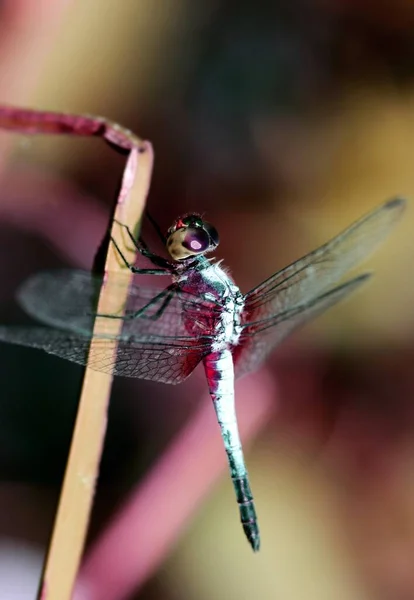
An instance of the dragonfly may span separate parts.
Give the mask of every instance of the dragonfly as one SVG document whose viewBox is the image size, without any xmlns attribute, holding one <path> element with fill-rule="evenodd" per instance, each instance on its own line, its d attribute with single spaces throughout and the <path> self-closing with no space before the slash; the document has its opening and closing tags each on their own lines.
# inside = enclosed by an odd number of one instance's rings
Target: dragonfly
<svg viewBox="0 0 414 600">
<path fill-rule="evenodd" d="M 403 199 L 395 198 L 385 203 L 357 221 L 327 243 L 271 276 L 246 294 L 242 293 L 220 262 L 206 256 L 218 247 L 219 237 L 216 228 L 197 213 L 186 214 L 175 220 L 165 235 L 153 219 L 149 217 L 168 254 L 168 258 L 152 252 L 141 237 L 135 238 L 127 226 L 119 223 L 140 254 L 150 261 L 152 267 L 143 269 L 129 263 L 113 238 L 112 242 L 124 266 L 137 275 L 131 284 L 123 272 L 105 278 L 80 270 L 45 271 L 31 276 L 22 286 L 17 296 L 19 305 L 42 325 L 36 326 L 0 326 L 0 341 L 41 349 L 51 354 L 102 372 L 172 384 L 182 383 L 202 362 L 224 444 L 243 529 L 253 551 L 260 549 L 260 535 L 257 516 L 236 419 L 234 380 L 258 368 L 278 344 L 295 329 L 354 292 L 370 278 L 370 273 L 363 273 L 343 283 L 338 283 L 344 275 L 377 248 L 399 219 L 406 204 Z M 128 285 L 128 298 L 121 314 L 96 314 L 96 302 L 102 285 L 108 286 L 107 293 L 114 297 Z M 97 315 L 102 319 L 122 319 L 122 327 L 117 334 L 93 334 L 94 322 Z M 170 277 L 170 283 L 165 288 L 141 286 L 138 280 L 141 274 Z M 93 338 L 94 351 L 87 355 Z M 113 351 L 115 338 L 118 351 Z"/>
</svg>

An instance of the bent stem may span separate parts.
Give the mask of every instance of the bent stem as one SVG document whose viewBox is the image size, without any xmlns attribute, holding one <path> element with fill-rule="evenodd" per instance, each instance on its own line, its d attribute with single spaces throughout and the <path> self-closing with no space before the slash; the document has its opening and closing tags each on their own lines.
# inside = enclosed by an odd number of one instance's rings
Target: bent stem
<svg viewBox="0 0 414 600">
<path fill-rule="evenodd" d="M 62 489 L 38 598 L 42 600 L 71 600 L 72 594 L 85 540 L 106 430 L 107 412 L 113 376 L 86 368 L 71 446 Z M 0 106 L 0 128 L 31 134 L 64 134 L 101 137 L 113 146 L 129 151 L 115 210 L 114 218 L 124 223 L 133 230 L 141 217 L 149 187 L 152 170 L 153 156 L 151 144 L 143 141 L 127 130 L 101 117 L 70 115 Z M 116 307 L 106 292 L 107 287 L 104 282 L 100 292 L 97 312 L 103 314 L 113 313 L 122 310 L 127 298 L 127 290 L 116 299 Z M 122 326 L 122 321 L 117 319 L 102 319 L 96 318 L 93 334 L 108 333 L 116 335 Z M 106 281 L 121 268 L 116 254 L 110 244 L 105 263 Z M 112 222 L 111 236 L 122 245 L 118 229 Z M 134 253 L 126 250 L 128 260 L 134 263 Z M 95 344 L 92 340 L 89 355 L 93 356 Z M 114 357 L 118 346 L 114 339 L 113 346 Z"/>
</svg>

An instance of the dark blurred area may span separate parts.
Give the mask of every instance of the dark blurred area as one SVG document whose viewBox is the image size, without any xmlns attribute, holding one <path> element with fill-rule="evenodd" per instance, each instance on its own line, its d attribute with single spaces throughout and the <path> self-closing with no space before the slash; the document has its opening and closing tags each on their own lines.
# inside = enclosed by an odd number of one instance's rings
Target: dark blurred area
<svg viewBox="0 0 414 600">
<path fill-rule="evenodd" d="M 355 219 L 391 196 L 414 196 L 414 4 L 409 1 L 298 0 L 190 2 L 186 0 L 108 1 L 37 3 L 5 1 L 0 4 L 0 103 L 59 111 L 100 114 L 123 124 L 155 145 L 155 167 L 148 207 L 164 230 L 178 214 L 191 210 L 204 213 L 220 232 L 221 242 L 217 256 L 223 260 L 244 292 L 293 260 L 326 241 Z M 164 567 L 136 598 L 237 598 L 409 600 L 414 597 L 414 579 L 411 562 L 414 545 L 414 280 L 411 269 L 414 246 L 412 206 L 402 223 L 369 264 L 377 275 L 367 289 L 312 324 L 275 352 L 270 364 L 280 387 L 279 410 L 247 457 L 267 543 L 259 562 L 238 551 L 244 541 L 226 532 L 227 506 L 222 507 L 220 490 L 206 504 Z M 0 132 L 1 168 L 0 215 L 1 323 L 27 322 L 12 299 L 19 284 L 35 271 L 59 267 L 90 268 L 107 226 L 125 159 L 95 140 L 23 136 Z M 0 345 L 0 553 L 17 567 L 0 569 L 0 598 L 31 598 L 51 528 L 75 416 L 83 370 L 41 352 Z M 197 376 L 177 387 L 130 380 L 115 381 L 101 473 L 90 536 L 92 540 L 130 488 L 140 480 L 188 418 L 205 383 Z M 220 513 L 222 544 L 218 551 L 211 539 L 211 526 Z M 27 593 L 13 586 L 17 578 L 27 583 Z"/>
</svg>

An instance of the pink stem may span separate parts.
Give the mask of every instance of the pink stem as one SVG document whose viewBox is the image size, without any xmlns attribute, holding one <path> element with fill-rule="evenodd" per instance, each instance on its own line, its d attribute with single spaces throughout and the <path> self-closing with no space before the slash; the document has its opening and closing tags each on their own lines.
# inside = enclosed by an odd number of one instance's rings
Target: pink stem
<svg viewBox="0 0 414 600">
<path fill-rule="evenodd" d="M 28 134 L 55 134 L 60 135 L 65 134 L 79 136 L 96 136 L 101 137 L 111 144 L 123 149 L 129 150 L 135 147 L 141 146 L 140 141 L 131 131 L 102 117 L 89 115 L 81 115 L 26 109 L 0 105 L 0 128 Z M 145 147 L 140 150 L 145 152 Z"/>
</svg>

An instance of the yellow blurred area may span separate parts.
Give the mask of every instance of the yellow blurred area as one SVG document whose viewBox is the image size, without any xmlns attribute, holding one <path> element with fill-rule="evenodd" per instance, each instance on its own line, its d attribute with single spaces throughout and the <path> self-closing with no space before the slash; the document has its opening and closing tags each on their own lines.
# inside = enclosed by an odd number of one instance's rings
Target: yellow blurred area
<svg viewBox="0 0 414 600">
<path fill-rule="evenodd" d="M 185 537 L 176 556 L 168 562 L 165 572 L 166 590 L 172 590 L 172 598 L 236 598 L 246 600 L 253 597 L 268 600 L 279 598 L 285 600 L 368 600 L 369 596 L 358 581 L 344 542 L 345 532 L 341 531 L 331 489 L 324 474 L 286 447 L 279 453 L 268 443 L 268 447 L 263 443 L 249 459 L 249 467 L 258 510 L 262 541 L 261 551 L 255 556 L 244 542 L 236 514 L 232 514 L 233 497 L 229 481 L 223 482 L 213 500 L 203 508 L 190 531 Z"/>
<path fill-rule="evenodd" d="M 138 2 L 131 0 L 116 4 L 110 0 L 95 0 L 85 3 L 79 0 L 70 3 L 65 12 L 65 17 L 59 24 L 59 30 L 51 44 L 51 48 L 42 66 L 42 71 L 29 102 L 31 108 L 61 112 L 97 114 L 122 123 L 128 126 L 128 117 L 132 112 L 138 116 L 143 102 L 148 103 L 157 92 L 169 62 L 169 57 L 174 56 L 177 42 L 181 45 L 186 43 L 186 37 L 195 33 L 188 30 L 186 17 L 193 16 L 190 22 L 193 29 L 209 8 L 195 10 L 187 0 L 146 0 Z M 90 159 L 91 147 L 80 141 L 76 142 L 63 136 L 56 141 L 48 139 L 28 140 L 24 143 L 25 160 L 40 160 L 60 170 L 78 166 L 81 161 Z M 181 66 L 185 73 L 186 65 L 185 59 Z M 176 76 L 180 78 L 183 74 L 177 71 Z"/>
<path fill-rule="evenodd" d="M 414 211 L 411 200 L 414 196 L 414 179 L 412 173 L 412 157 L 414 153 L 414 89 L 399 94 L 392 87 L 384 85 L 375 89 L 371 87 L 346 90 L 340 102 L 295 125 L 292 136 L 282 130 L 282 140 L 278 139 L 281 130 L 279 122 L 262 122 L 255 129 L 257 142 L 270 175 L 282 164 L 282 170 L 288 174 L 288 189 L 282 195 L 276 190 L 273 205 L 269 210 L 237 215 L 238 231 L 228 249 L 231 256 L 227 263 L 238 268 L 245 279 L 244 289 L 248 289 L 274 272 L 329 240 L 356 220 L 386 200 L 398 196 L 409 199 L 405 216 L 381 247 L 361 268 L 375 273 L 373 279 L 352 298 L 340 304 L 307 326 L 302 335 L 323 344 L 373 346 L 380 342 L 393 345 L 411 340 L 414 321 L 414 278 L 409 276 L 414 250 Z M 242 231 L 249 243 L 237 246 L 236 236 Z M 227 216 L 228 221 L 235 217 L 233 213 Z"/>
<path fill-rule="evenodd" d="M 409 201 L 403 220 L 384 245 L 367 264 L 375 273 L 375 279 L 354 300 L 339 307 L 338 312 L 326 314 L 326 327 L 328 339 L 330 328 L 337 331 L 333 334 L 364 344 L 373 344 L 382 339 L 388 343 L 410 340 L 414 317 L 412 309 L 414 298 L 414 281 L 409 275 L 414 251 L 414 208 L 411 201 L 414 196 L 414 184 L 411 161 L 414 150 L 414 90 L 410 90 L 403 98 L 387 87 L 376 90 L 351 90 L 344 100 L 344 106 L 337 116 L 338 122 L 339 144 L 330 161 L 329 170 L 319 186 L 319 199 L 311 192 L 313 202 L 305 203 L 306 191 L 302 195 L 303 202 L 298 204 L 298 222 L 314 224 L 311 231 L 312 246 L 316 246 L 330 237 L 334 229 L 345 227 L 359 214 L 366 212 L 383 200 L 398 196 L 406 197 Z"/>
<path fill-rule="evenodd" d="M 87 3 L 76 1 L 71 3 L 65 19 L 60 26 L 61 30 L 54 51 L 50 52 L 46 62 L 42 79 L 33 97 L 34 106 L 43 108 L 47 105 L 59 111 L 98 113 L 118 121 L 131 110 L 139 112 L 141 103 L 148 100 L 156 91 L 178 39 L 182 44 L 186 31 L 186 16 L 191 9 L 191 3 L 185 0 L 163 0 L 115 3 L 108 0 L 92 0 Z M 200 13 L 196 10 L 194 16 Z"/>
</svg>

